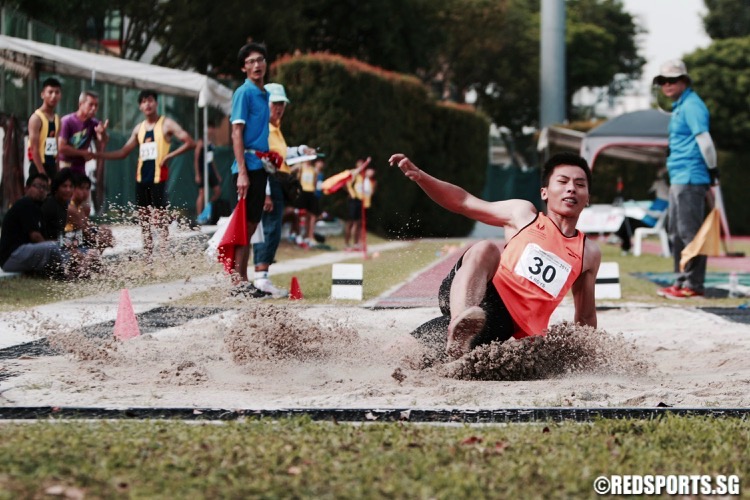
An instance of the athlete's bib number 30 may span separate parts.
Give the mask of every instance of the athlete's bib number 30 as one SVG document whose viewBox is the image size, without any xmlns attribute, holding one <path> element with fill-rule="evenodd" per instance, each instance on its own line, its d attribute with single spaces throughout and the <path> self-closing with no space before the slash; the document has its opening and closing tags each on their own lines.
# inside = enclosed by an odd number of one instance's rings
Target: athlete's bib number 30
<svg viewBox="0 0 750 500">
<path fill-rule="evenodd" d="M 544 250 L 535 244 L 529 242 L 514 269 L 514 273 L 523 277 L 533 283 L 553 297 L 557 297 L 568 278 L 572 268 L 573 267 L 553 253 Z"/>
<path fill-rule="evenodd" d="M 155 142 L 147 142 L 149 143 L 144 143 L 140 145 L 140 149 L 139 151 L 140 155 L 140 159 L 144 161 L 152 160 L 156 160 L 157 156 L 157 146 Z"/>
</svg>

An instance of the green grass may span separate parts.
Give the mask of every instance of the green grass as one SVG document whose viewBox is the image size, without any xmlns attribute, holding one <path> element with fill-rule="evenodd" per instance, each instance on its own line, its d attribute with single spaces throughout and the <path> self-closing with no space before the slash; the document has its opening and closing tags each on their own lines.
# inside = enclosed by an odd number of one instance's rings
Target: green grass
<svg viewBox="0 0 750 500">
<path fill-rule="evenodd" d="M 603 420 L 588 424 L 559 424 L 457 427 L 404 424 L 337 425 L 300 418 L 277 421 L 230 422 L 218 425 L 197 425 L 178 422 L 44 422 L 0 425 L 0 498 L 42 498 L 51 486 L 65 486 L 93 498 L 530 498 L 595 497 L 591 484 L 599 475 L 648 474 L 738 474 L 741 480 L 750 477 L 750 464 L 745 455 L 750 445 L 750 423 L 737 419 L 722 419 L 669 417 L 653 421 Z"/>
<path fill-rule="evenodd" d="M 411 241 L 406 248 L 381 252 L 376 256 L 370 253 L 368 259 L 364 260 L 362 252 L 352 252 L 351 257 L 346 263 L 363 263 L 363 294 L 364 300 L 374 299 L 393 287 L 401 283 L 411 275 L 427 267 L 443 254 L 443 248 L 447 245 L 457 245 L 458 241 L 440 240 Z M 304 304 L 331 303 L 331 265 L 323 265 L 291 273 L 272 274 L 272 279 L 277 286 L 289 288 L 293 276 L 297 278 L 304 296 Z M 177 304 L 186 305 L 206 305 L 221 299 L 212 289 L 179 299 Z M 288 248 L 292 245 L 282 245 L 277 260 L 282 261 L 285 254 L 290 259 L 325 252 L 320 250 L 303 250 L 296 248 Z M 336 303 L 349 304 L 362 304 L 358 301 L 337 300 Z M 275 299 L 289 303 L 288 299 Z"/>
<path fill-rule="evenodd" d="M 112 276 L 98 278 L 95 283 L 62 283 L 44 279 L 24 277 L 7 278 L 0 280 L 0 313 L 62 300 L 66 300 L 159 282 L 176 280 L 216 271 L 218 267 L 207 262 L 200 249 L 189 249 L 178 253 L 165 267 L 167 271 L 153 274 L 145 273 L 143 263 L 137 260 L 120 262 Z M 361 252 L 353 253 L 347 263 L 364 263 L 364 293 L 365 301 L 374 298 L 406 279 L 413 273 L 435 261 L 437 253 L 447 244 L 455 244 L 455 241 L 412 241 L 407 249 L 382 252 L 378 258 L 363 260 Z M 657 285 L 647 280 L 633 277 L 632 272 L 671 272 L 673 260 L 646 253 L 638 257 L 620 255 L 619 246 L 602 244 L 602 261 L 612 261 L 620 263 L 620 277 L 623 299 L 606 302 L 638 302 L 660 305 L 688 304 L 692 306 L 734 307 L 747 302 L 747 298 L 725 299 L 694 298 L 687 302 L 677 302 L 656 296 Z M 331 280 L 331 266 L 327 265 L 289 274 L 271 274 L 277 286 L 288 287 L 293 274 L 299 279 L 306 303 L 319 303 L 329 301 Z M 323 249 L 303 249 L 283 241 L 277 254 L 277 261 L 281 262 L 328 252 Z M 216 300 L 215 291 L 207 291 L 179 300 L 180 305 L 205 304 L 207 300 Z M 335 251 L 343 248 L 343 237 L 328 237 L 326 243 Z M 733 242 L 733 250 L 750 254 L 750 242 Z M 386 241 L 373 235 L 368 235 L 368 244 L 373 245 Z M 727 272 L 725 268 L 709 267 L 708 271 Z"/>
<path fill-rule="evenodd" d="M 215 271 L 215 266 L 205 260 L 202 249 L 189 249 L 176 250 L 165 257 L 156 257 L 154 265 L 147 265 L 141 256 L 108 261 L 107 274 L 100 274 L 90 279 L 73 282 L 63 282 L 41 277 L 19 276 L 0 279 L 0 313 L 56 302 L 112 292 L 124 288 L 131 288 L 168 281 L 181 280 Z"/>
<path fill-rule="evenodd" d="M 363 295 L 365 301 L 378 297 L 392 287 L 401 283 L 412 274 L 421 270 L 435 261 L 442 248 L 450 242 L 426 241 L 410 242 L 407 248 L 382 252 L 376 257 L 371 256 L 365 260 L 360 252 L 352 253 L 352 259 L 345 262 L 363 264 Z M 331 292 L 331 265 L 326 265 L 298 272 L 274 275 L 274 281 L 285 286 L 291 282 L 292 276 L 297 276 L 306 300 L 313 302 L 329 301 Z"/>
<path fill-rule="evenodd" d="M 620 280 L 623 298 L 611 302 L 643 302 L 658 305 L 670 305 L 683 304 L 698 307 L 734 307 L 747 302 L 748 298 L 725 298 L 721 299 L 711 298 L 692 298 L 688 301 L 677 301 L 656 296 L 658 285 L 648 280 L 635 277 L 633 273 L 653 272 L 658 273 L 668 273 L 673 271 L 673 259 L 651 254 L 643 254 L 637 257 L 631 255 L 621 256 L 619 245 L 608 245 L 600 242 L 600 247 L 602 251 L 602 262 L 618 262 L 620 270 Z M 746 255 L 750 255 L 750 243 L 744 242 L 733 242 L 732 251 L 744 251 Z M 709 265 L 706 271 L 728 273 L 728 269 Z"/>
</svg>

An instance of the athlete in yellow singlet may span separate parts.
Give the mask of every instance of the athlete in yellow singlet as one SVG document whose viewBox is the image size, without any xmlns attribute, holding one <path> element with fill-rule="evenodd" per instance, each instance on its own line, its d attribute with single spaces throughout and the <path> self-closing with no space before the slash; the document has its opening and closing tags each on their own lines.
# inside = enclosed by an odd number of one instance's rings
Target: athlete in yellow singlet
<svg viewBox="0 0 750 500">
<path fill-rule="evenodd" d="M 348 197 L 347 202 L 347 218 L 345 224 L 344 231 L 345 247 L 348 249 L 359 249 L 361 230 L 361 222 L 364 194 L 364 182 L 365 178 L 364 173 L 371 161 L 371 156 L 366 159 L 357 159 L 356 166 L 352 171 L 352 176 L 346 185 Z M 353 240 L 353 246 L 349 245 Z"/>
<path fill-rule="evenodd" d="M 136 199 L 144 242 L 144 248 L 150 256 L 153 249 L 153 237 L 151 231 L 153 225 L 162 235 L 164 242 L 167 238 L 169 220 L 164 213 L 167 204 L 166 182 L 168 178 L 168 161 L 181 154 L 194 149 L 195 145 L 192 138 L 176 121 L 158 114 L 157 103 L 158 96 L 154 90 L 142 90 L 138 97 L 139 107 L 145 118 L 142 122 L 135 126 L 129 139 L 119 150 L 101 153 L 96 156 L 105 159 L 123 159 L 138 146 L 139 154 L 136 169 Z M 176 150 L 170 151 L 171 140 L 174 136 L 183 143 Z"/>
<path fill-rule="evenodd" d="M 447 328 L 446 353 L 454 357 L 460 356 L 481 344 L 517 337 L 543 335 L 551 314 L 569 290 L 573 292 L 576 323 L 596 327 L 597 323 L 594 295 L 595 281 L 601 259 L 600 249 L 575 228 L 580 214 L 588 203 L 591 172 L 585 159 L 573 154 L 557 154 L 544 165 L 541 197 L 547 206 L 547 214 L 539 213 L 531 202 L 517 199 L 494 202 L 487 202 L 473 196 L 461 188 L 431 176 L 417 167 L 404 154 L 394 154 L 388 162 L 397 166 L 435 201 L 444 208 L 490 225 L 503 227 L 506 244 L 503 249 L 493 241 L 482 241 L 471 246 L 460 259 L 441 285 L 440 304 L 443 316 L 424 324 L 412 334 L 416 337 L 431 335 L 434 342 L 435 329 Z"/>
<path fill-rule="evenodd" d="M 47 78 L 42 84 L 41 96 L 43 103 L 31 116 L 28 121 L 29 140 L 28 145 L 28 155 L 30 162 L 29 174 L 38 173 L 45 173 L 50 179 L 54 178 L 58 170 L 58 158 L 57 135 L 60 130 L 60 117 L 55 111 L 61 97 L 61 84 L 56 78 Z"/>
</svg>

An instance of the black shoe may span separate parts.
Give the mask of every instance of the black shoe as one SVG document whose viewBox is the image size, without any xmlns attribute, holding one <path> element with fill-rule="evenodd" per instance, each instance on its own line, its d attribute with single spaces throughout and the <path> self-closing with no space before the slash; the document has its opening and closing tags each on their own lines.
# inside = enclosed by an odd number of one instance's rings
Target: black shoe
<svg viewBox="0 0 750 500">
<path fill-rule="evenodd" d="M 265 292 L 256 288 L 252 283 L 246 282 L 236 286 L 231 290 L 230 294 L 233 296 L 240 296 L 248 298 L 264 298 L 271 297 L 271 293 Z"/>
</svg>

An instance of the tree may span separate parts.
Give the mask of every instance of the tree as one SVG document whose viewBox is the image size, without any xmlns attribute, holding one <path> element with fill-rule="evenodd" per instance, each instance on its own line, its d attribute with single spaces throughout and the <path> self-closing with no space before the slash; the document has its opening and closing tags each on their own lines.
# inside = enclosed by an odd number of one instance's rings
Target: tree
<svg viewBox="0 0 750 500">
<path fill-rule="evenodd" d="M 393 71 L 415 74 L 434 89 L 442 99 L 464 102 L 469 94 L 477 94 L 476 104 L 498 124 L 508 126 L 517 137 L 523 127 L 537 124 L 539 99 L 539 0 L 276 0 L 272 3 L 229 0 L 211 3 L 200 0 L 114 0 L 101 3 L 120 10 L 129 20 L 128 29 L 122 33 L 123 56 L 137 59 L 151 40 L 158 41 L 162 48 L 153 61 L 157 64 L 195 70 L 214 76 L 240 77 L 236 60 L 237 49 L 250 39 L 267 43 L 271 63 L 280 55 L 315 51 L 336 53 Z M 567 82 L 568 98 L 583 86 L 607 86 L 616 94 L 629 81 L 638 77 L 643 60 L 638 54 L 635 39 L 640 30 L 619 0 L 567 0 Z M 62 19 L 81 18 L 79 6 L 50 0 L 23 0 L 42 13 L 47 5 Z M 86 6 L 95 0 L 81 0 Z"/>
<path fill-rule="evenodd" d="M 23 13 L 29 17 L 54 27 L 60 31 L 69 33 L 84 41 L 93 40 L 101 40 L 103 34 L 104 20 L 107 12 L 111 7 L 108 3 L 97 0 L 81 0 L 74 2 L 62 2 L 50 0 L 16 0 L 3 3 Z"/>
<path fill-rule="evenodd" d="M 607 87 L 606 92 L 610 95 L 618 95 L 641 76 L 641 69 L 646 60 L 638 53 L 636 37 L 645 31 L 635 21 L 632 15 L 623 10 L 623 6 L 621 0 L 568 0 L 567 7 L 568 18 L 566 39 L 567 47 L 567 101 L 569 108 L 568 118 L 575 119 L 571 104 L 573 94 L 584 87 Z"/>
<path fill-rule="evenodd" d="M 127 23 L 121 22 L 119 38 L 121 50 L 120 56 L 125 59 L 140 60 L 152 42 L 156 40 L 158 35 L 168 27 L 166 14 L 168 10 L 168 4 L 151 0 L 118 0 L 115 5 L 123 19 L 127 19 Z"/>
<path fill-rule="evenodd" d="M 703 18 L 705 29 L 708 35 L 715 40 L 738 37 L 750 36 L 750 0 L 703 0 L 709 12 Z"/>
<path fill-rule="evenodd" d="M 538 124 L 539 82 L 540 6 L 538 1 L 526 0 L 449 0 L 443 4 L 442 24 L 437 27 L 446 32 L 446 43 L 439 50 L 442 74 L 450 81 L 443 86 L 451 89 L 451 95 L 460 100 L 470 88 L 478 93 L 477 104 L 498 124 L 508 126 L 518 142 L 523 126 Z M 567 102 L 570 103 L 572 95 L 582 87 L 607 86 L 609 92 L 618 93 L 633 80 L 639 78 L 644 59 L 639 55 L 635 39 L 641 30 L 619 0 L 567 0 Z"/>
<path fill-rule="evenodd" d="M 750 135 L 750 37 L 717 40 L 705 49 L 700 49 L 686 57 L 685 61 L 694 87 L 705 102 L 711 114 L 711 134 L 719 148 L 733 150 L 748 150 L 747 139 Z"/>
</svg>

